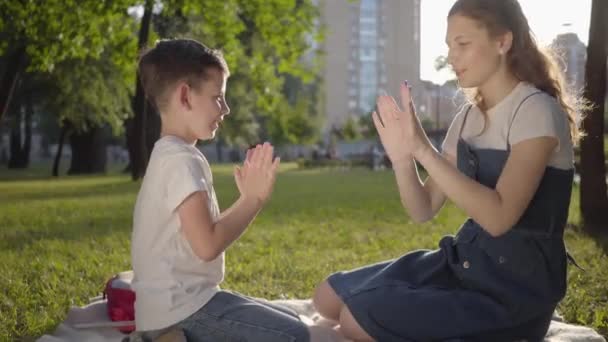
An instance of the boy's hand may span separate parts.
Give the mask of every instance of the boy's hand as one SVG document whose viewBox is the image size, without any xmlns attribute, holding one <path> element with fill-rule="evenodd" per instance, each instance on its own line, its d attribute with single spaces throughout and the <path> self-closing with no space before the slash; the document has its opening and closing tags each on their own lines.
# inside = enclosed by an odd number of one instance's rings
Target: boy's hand
<svg viewBox="0 0 608 342">
<path fill-rule="evenodd" d="M 280 159 L 277 156 L 273 161 L 273 146 L 269 143 L 264 143 L 263 145 L 259 145 L 247 151 L 247 157 L 242 167 L 235 167 L 235 179 L 239 192 L 244 199 L 254 200 L 257 203 L 263 204 L 268 200 L 272 192 Z"/>
</svg>

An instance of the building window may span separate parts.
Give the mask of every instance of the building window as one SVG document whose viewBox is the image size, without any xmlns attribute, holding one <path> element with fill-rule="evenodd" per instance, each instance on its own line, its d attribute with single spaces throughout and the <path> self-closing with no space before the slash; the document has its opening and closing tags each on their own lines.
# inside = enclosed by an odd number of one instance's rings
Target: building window
<svg viewBox="0 0 608 342">
<path fill-rule="evenodd" d="M 378 83 L 378 21 L 377 19 L 378 15 L 377 0 L 361 0 L 360 6 L 359 27 L 359 50 L 358 57 L 360 66 L 358 72 L 359 76 L 358 93 L 358 108 L 360 112 L 365 113 L 370 111 L 373 107 L 377 93 Z"/>
</svg>

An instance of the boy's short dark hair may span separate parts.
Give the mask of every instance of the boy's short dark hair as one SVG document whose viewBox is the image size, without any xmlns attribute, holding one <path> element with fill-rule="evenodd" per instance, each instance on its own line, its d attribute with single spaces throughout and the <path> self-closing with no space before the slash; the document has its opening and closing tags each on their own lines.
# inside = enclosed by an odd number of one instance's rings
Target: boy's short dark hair
<svg viewBox="0 0 608 342">
<path fill-rule="evenodd" d="M 190 39 L 164 39 L 156 42 L 155 46 L 142 54 L 138 64 L 138 73 L 147 98 L 160 110 L 166 107 L 166 91 L 178 81 L 185 80 L 190 86 L 195 88 L 199 86 L 201 82 L 208 79 L 207 71 L 212 68 L 216 68 L 228 77 L 229 70 L 226 62 L 221 52 L 207 47 L 198 41 Z"/>
</svg>

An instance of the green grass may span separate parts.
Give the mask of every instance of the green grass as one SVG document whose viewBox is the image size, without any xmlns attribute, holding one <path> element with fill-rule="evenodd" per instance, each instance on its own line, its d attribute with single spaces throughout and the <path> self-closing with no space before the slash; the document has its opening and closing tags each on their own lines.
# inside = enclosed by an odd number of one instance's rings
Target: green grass
<svg viewBox="0 0 608 342">
<path fill-rule="evenodd" d="M 295 170 L 292 165 L 284 165 L 279 177 L 273 198 L 246 233 L 227 253 L 227 276 L 223 286 L 246 294 L 270 298 L 292 297 L 309 297 L 316 283 L 332 272 L 396 257 L 410 250 L 421 248 L 435 248 L 442 235 L 455 232 L 465 217 L 463 213 L 452 205 L 445 207 L 439 217 L 427 224 L 411 223 L 400 206 L 392 172 L 372 172 L 365 170 Z M 45 169 L 37 173 L 32 171 L 24 180 L 21 174 L 0 171 L 0 293 L 0 341 L 29 340 L 52 331 L 64 318 L 70 306 L 86 304 L 89 298 L 100 294 L 105 281 L 114 273 L 130 268 L 129 244 L 131 225 L 131 214 L 139 184 L 131 181 L 127 176 L 115 174 L 104 176 L 49 178 Z M 608 258 L 593 240 L 570 228 L 566 235 L 568 246 L 586 272 L 570 268 L 569 293 L 559 308 L 568 321 L 592 326 L 608 336 Z M 215 183 L 221 207 L 226 208 L 237 197 L 230 166 L 214 166 Z M 571 223 L 579 222 L 577 192 L 576 191 L 571 211 Z"/>
</svg>

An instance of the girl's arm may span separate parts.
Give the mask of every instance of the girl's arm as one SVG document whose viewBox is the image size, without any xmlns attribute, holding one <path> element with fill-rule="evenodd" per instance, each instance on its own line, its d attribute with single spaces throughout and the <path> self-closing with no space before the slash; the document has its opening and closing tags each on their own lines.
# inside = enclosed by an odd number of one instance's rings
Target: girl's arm
<svg viewBox="0 0 608 342">
<path fill-rule="evenodd" d="M 459 172 L 456 167 L 442 156 L 430 145 L 416 153 L 415 157 L 425 168 L 431 177 L 446 196 L 478 223 L 492 236 L 498 236 L 507 232 L 520 218 L 532 199 L 539 185 L 549 160 L 558 143 L 557 138 L 548 136 L 534 138 L 522 141 L 512 146 L 511 152 L 499 178 L 495 189 L 487 187 Z"/>
<path fill-rule="evenodd" d="M 432 177 L 427 177 L 425 181 L 421 181 L 416 164 L 413 158 L 406 158 L 401 161 L 397 161 L 393 166 L 400 196 L 401 202 L 412 220 L 416 222 L 424 222 L 433 218 L 443 205 L 445 203 L 446 197 Z M 456 165 L 456 157 L 444 152 L 443 156 L 448 163 L 455 167 Z"/>
<path fill-rule="evenodd" d="M 476 221 L 493 236 L 498 236 L 508 231 L 520 218 L 534 196 L 549 160 L 558 144 L 558 139 L 554 136 L 550 136 L 552 130 L 543 130 L 548 133 L 516 141 L 513 145 L 508 159 L 499 178 L 495 189 L 487 187 L 461 173 L 455 165 L 454 159 L 450 160 L 435 150 L 428 139 L 412 107 L 410 90 L 407 85 L 401 85 L 402 111 L 390 96 L 379 96 L 378 101 L 378 109 L 382 119 L 377 115 L 373 116 L 374 123 L 384 147 L 396 168 L 400 192 L 408 210 L 418 218 L 427 218 L 432 212 L 434 199 L 436 206 L 442 199 L 438 193 L 442 193 Z M 428 190 L 424 193 L 411 163 L 412 157 L 424 167 L 430 176 Z M 553 115 L 549 107 L 539 107 L 530 115 L 552 123 Z M 540 127 L 544 125 L 534 125 Z"/>
</svg>

